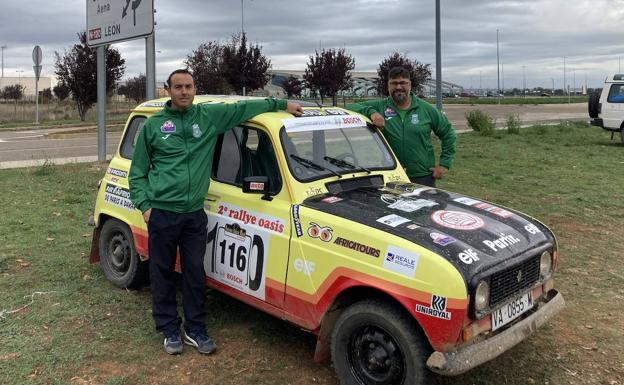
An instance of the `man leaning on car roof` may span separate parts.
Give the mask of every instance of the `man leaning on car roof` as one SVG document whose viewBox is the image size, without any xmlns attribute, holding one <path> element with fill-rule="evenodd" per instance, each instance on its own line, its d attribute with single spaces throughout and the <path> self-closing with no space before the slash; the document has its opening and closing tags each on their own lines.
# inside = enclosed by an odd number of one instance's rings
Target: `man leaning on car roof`
<svg viewBox="0 0 624 385">
<path fill-rule="evenodd" d="M 299 104 L 276 99 L 252 100 L 229 104 L 215 104 L 193 105 L 196 90 L 192 75 L 187 69 L 179 69 L 172 72 L 165 85 L 171 100 L 167 102 L 163 110 L 147 119 L 138 137 L 129 174 L 130 196 L 133 203 L 143 214 L 144 219 L 148 226 L 148 243 L 152 300 L 152 313 L 156 329 L 165 335 L 164 346 L 168 354 L 181 354 L 182 342 L 195 347 L 200 353 L 209 354 L 216 350 L 216 344 L 207 334 L 205 322 L 205 278 L 203 259 L 205 253 L 207 217 L 203 208 L 204 198 L 209 188 L 214 148 L 219 135 L 256 115 L 266 112 L 284 110 L 297 116 L 303 112 Z M 182 278 L 182 295 L 184 314 L 184 333 L 181 339 L 180 330 L 182 321 L 177 311 L 175 275 L 174 269 L 178 246 L 180 251 Z"/>
</svg>

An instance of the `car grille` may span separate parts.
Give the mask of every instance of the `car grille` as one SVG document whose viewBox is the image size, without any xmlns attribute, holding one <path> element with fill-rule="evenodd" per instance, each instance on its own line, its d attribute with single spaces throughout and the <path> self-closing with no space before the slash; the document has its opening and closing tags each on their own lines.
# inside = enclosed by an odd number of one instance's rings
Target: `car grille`
<svg viewBox="0 0 624 385">
<path fill-rule="evenodd" d="M 493 308 L 510 298 L 513 297 L 530 288 L 539 280 L 540 255 L 530 258 L 519 264 L 500 272 L 493 274 L 490 279 L 490 308 Z"/>
</svg>

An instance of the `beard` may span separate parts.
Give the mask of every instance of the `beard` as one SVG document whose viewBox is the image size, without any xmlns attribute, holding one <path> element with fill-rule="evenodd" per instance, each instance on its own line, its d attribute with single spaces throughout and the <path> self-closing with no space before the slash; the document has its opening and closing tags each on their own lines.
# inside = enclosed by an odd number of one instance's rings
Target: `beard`
<svg viewBox="0 0 624 385">
<path fill-rule="evenodd" d="M 407 101 L 408 95 L 406 92 L 400 91 L 394 91 L 391 96 L 395 103 L 395 104 L 400 105 L 404 104 Z"/>
</svg>

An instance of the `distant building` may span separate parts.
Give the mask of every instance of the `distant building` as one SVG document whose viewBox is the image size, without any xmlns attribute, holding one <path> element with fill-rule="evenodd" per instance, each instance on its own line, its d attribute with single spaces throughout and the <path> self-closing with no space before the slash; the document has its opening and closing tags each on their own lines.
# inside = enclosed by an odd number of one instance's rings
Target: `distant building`
<svg viewBox="0 0 624 385">
<path fill-rule="evenodd" d="M 36 79 L 35 77 L 0 77 L 0 90 L 4 89 L 7 86 L 15 85 L 20 83 L 24 88 L 24 94 L 25 98 L 33 97 L 33 99 L 35 95 L 36 83 L 35 85 Z M 40 77 L 38 87 L 39 91 L 42 91 L 46 88 L 51 88 L 53 77 Z"/>
</svg>

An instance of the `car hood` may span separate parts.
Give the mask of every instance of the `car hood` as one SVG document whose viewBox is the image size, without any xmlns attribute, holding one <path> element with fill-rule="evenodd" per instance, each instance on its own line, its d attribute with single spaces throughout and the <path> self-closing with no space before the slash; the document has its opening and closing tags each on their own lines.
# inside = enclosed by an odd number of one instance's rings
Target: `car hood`
<svg viewBox="0 0 624 385">
<path fill-rule="evenodd" d="M 335 195 L 325 194 L 309 198 L 303 202 L 304 206 L 344 218 L 401 237 L 435 252 L 449 261 L 461 272 L 467 282 L 491 269 L 498 270 L 547 250 L 554 250 L 556 242 L 554 236 L 543 224 L 519 212 L 458 194 L 410 183 L 389 183 L 379 188 L 371 187 L 341 192 Z"/>
</svg>

